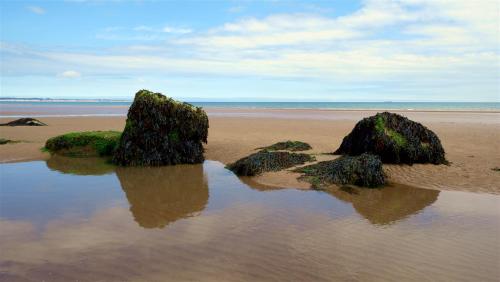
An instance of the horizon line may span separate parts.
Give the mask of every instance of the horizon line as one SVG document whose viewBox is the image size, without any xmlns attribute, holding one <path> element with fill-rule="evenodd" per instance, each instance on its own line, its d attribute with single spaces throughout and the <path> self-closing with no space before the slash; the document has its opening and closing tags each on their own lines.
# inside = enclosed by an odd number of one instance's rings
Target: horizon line
<svg viewBox="0 0 500 282">
<path fill-rule="evenodd" d="M 244 101 L 228 100 L 218 100 L 216 99 L 212 100 L 196 98 L 171 98 L 187 102 L 198 103 L 496 103 L 500 104 L 500 101 L 487 101 L 441 100 L 368 100 L 364 101 L 348 100 L 340 100 L 336 101 L 328 100 L 258 100 L 249 100 L 241 99 Z M 38 101 L 43 102 L 43 101 L 78 102 L 80 101 L 85 102 L 133 102 L 133 98 L 61 98 L 39 97 L 0 97 L 0 102 L 32 101 L 33 102 Z"/>
</svg>

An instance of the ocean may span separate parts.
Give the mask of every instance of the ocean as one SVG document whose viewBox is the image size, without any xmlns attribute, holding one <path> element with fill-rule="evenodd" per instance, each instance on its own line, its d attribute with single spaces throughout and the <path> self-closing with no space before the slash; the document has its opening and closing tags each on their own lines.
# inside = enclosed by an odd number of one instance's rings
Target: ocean
<svg viewBox="0 0 500 282">
<path fill-rule="evenodd" d="M 235 108 L 258 109 L 319 109 L 342 110 L 418 110 L 441 111 L 500 111 L 500 102 L 190 102 L 188 103 L 206 108 Z M 74 100 L 65 101 L 59 100 L 43 100 L 39 101 L 25 100 L 10 100 L 6 101 L 0 101 L 0 111 L 4 111 L 7 108 L 13 107 L 31 106 L 35 107 L 60 106 L 130 106 L 131 101 L 118 101 L 108 100 L 104 101 Z"/>
</svg>

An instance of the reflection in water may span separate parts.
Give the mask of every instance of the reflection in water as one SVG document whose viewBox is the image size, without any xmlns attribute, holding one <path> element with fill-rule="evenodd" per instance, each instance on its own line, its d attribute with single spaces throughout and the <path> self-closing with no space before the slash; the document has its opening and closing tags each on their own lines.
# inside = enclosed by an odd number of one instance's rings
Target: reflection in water
<svg viewBox="0 0 500 282">
<path fill-rule="evenodd" d="M 209 195 L 207 183 L 204 177 L 202 165 L 176 165 L 178 166 L 156 167 L 145 168 L 143 167 L 117 167 L 116 173 L 123 189 L 130 204 L 130 209 L 136 222 L 141 226 L 145 228 L 163 228 L 168 224 L 179 219 L 189 217 L 203 210 L 207 204 Z"/>
<path fill-rule="evenodd" d="M 109 162 L 109 160 L 102 158 L 95 157 L 83 158 L 67 157 L 54 154 L 46 162 L 47 167 L 52 170 L 60 171 L 60 172 L 68 174 L 83 175 L 102 175 L 111 173 L 115 171 L 115 166 Z"/>
<path fill-rule="evenodd" d="M 289 189 L 290 188 L 280 187 L 269 185 L 263 184 L 255 181 L 253 177 L 244 176 L 240 176 L 239 179 L 241 182 L 247 185 L 251 188 L 255 190 L 262 191 L 260 192 L 273 191 L 285 189 Z"/>
<path fill-rule="evenodd" d="M 492 195 L 415 189 L 401 186 L 389 187 L 382 190 L 341 190 L 326 192 L 285 189 L 261 193 L 271 187 L 260 186 L 256 189 L 249 189 L 250 181 L 243 183 L 220 163 L 208 161 L 203 165 L 154 168 L 117 168 L 115 173 L 97 176 L 70 175 L 49 170 L 44 162 L 0 164 L 0 281 L 284 281 L 499 281 L 500 196 Z M 49 213 L 40 212 L 58 206 Z"/>
<path fill-rule="evenodd" d="M 395 184 L 379 189 L 370 189 L 347 186 L 339 188 L 331 188 L 323 191 L 336 198 L 345 202 L 351 203 L 356 212 L 365 218 L 371 223 L 381 225 L 390 224 L 418 213 L 435 202 L 438 198 L 440 191 L 413 187 L 399 184 Z M 251 188 L 260 191 L 273 191 L 287 189 L 268 185 L 256 182 L 250 177 L 240 177 L 240 180 Z"/>
<path fill-rule="evenodd" d="M 419 212 L 436 201 L 440 191 L 435 190 L 416 188 L 398 184 L 394 186 L 388 186 L 381 189 L 366 189 L 350 187 L 346 187 L 339 189 L 332 188 L 325 191 L 329 194 L 343 201 L 351 203 L 357 212 L 373 224 L 390 224 Z"/>
<path fill-rule="evenodd" d="M 203 210 L 208 200 L 208 186 L 204 178 L 202 165 L 191 165 L 150 168 L 131 167 L 127 168 L 114 166 L 104 159 L 100 158 L 75 158 L 53 155 L 47 162 L 47 166 L 51 169 L 71 174 L 82 175 L 101 175 L 111 173 L 116 170 L 118 178 L 130 204 L 130 209 L 135 219 L 144 228 L 163 228 L 169 223 L 177 219 L 187 217 Z M 334 188 L 324 191 L 340 200 L 350 203 L 359 214 L 374 224 L 385 225 L 403 219 L 422 210 L 436 201 L 440 191 L 412 187 L 398 184 L 379 189 L 366 189 L 351 187 Z M 285 189 L 256 182 L 250 177 L 239 177 L 240 181 L 252 188 L 259 191 L 273 191 Z"/>
</svg>

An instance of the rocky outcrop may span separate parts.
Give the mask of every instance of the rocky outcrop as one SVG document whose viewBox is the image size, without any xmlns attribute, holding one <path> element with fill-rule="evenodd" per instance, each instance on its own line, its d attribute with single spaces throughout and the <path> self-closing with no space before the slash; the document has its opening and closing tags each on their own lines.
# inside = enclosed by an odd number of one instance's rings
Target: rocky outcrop
<svg viewBox="0 0 500 282">
<path fill-rule="evenodd" d="M 400 115 L 387 112 L 383 112 L 371 117 L 365 118 L 357 123 L 351 133 L 344 138 L 342 144 L 333 154 L 358 155 L 368 153 L 378 155 L 384 163 L 403 163 L 407 164 L 420 163 L 424 163 L 443 164 L 447 163 L 444 150 L 439 139 L 436 134 L 421 124 L 410 120 Z"/>
<path fill-rule="evenodd" d="M 306 151 L 312 149 L 312 147 L 307 143 L 300 141 L 293 141 L 287 140 L 289 141 L 278 142 L 272 145 L 264 147 L 258 148 L 256 149 L 274 151 L 281 150 L 294 151 L 292 152 L 299 151 Z"/>
<path fill-rule="evenodd" d="M 196 107 L 189 104 L 176 101 L 159 93 L 154 93 L 146 90 L 142 90 L 136 93 L 134 101 L 129 110 L 125 128 L 113 157 L 113 162 L 125 166 L 134 166 L 138 165 L 153 166 L 200 163 L 204 160 L 202 142 L 207 142 L 209 124 L 207 115 L 200 107 Z"/>
<path fill-rule="evenodd" d="M 0 124 L 0 126 L 46 126 L 48 125 L 36 119 L 32 118 L 22 118 L 6 123 Z"/>
<path fill-rule="evenodd" d="M 313 186 L 313 188 L 320 188 L 325 185 L 331 184 L 344 185 L 348 184 L 366 187 L 377 187 L 385 184 L 385 177 L 382 168 L 382 162 L 378 156 L 367 154 L 366 153 L 359 156 L 343 156 L 335 160 L 319 162 L 319 163 L 299 168 L 294 171 L 304 173 L 303 179 L 310 182 Z"/>
<path fill-rule="evenodd" d="M 306 162 L 313 161 L 315 158 L 307 154 L 303 154 L 280 151 L 271 151 L 263 150 L 250 155 L 239 160 L 234 163 L 228 165 L 227 168 L 229 169 L 239 176 L 254 176 L 263 173 L 263 172 L 276 171 L 302 164 Z"/>
</svg>

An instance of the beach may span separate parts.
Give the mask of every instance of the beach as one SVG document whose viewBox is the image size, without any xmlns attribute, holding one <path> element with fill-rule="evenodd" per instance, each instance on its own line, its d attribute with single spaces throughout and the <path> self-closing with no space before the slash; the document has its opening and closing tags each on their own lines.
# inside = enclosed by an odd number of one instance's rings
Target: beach
<svg viewBox="0 0 500 282">
<path fill-rule="evenodd" d="M 500 112 L 464 111 L 394 111 L 416 121 L 422 123 L 438 135 L 444 147 L 450 165 L 385 165 L 384 169 L 390 182 L 428 189 L 463 191 L 500 194 L 500 172 L 492 170 L 500 165 L 500 154 L 497 149 L 500 132 Z M 331 110 L 309 109 L 243 109 L 207 108 L 210 123 L 208 143 L 205 147 L 205 158 L 228 164 L 255 151 L 256 148 L 287 140 L 297 140 L 309 143 L 313 149 L 309 152 L 315 154 L 318 160 L 332 159 L 338 156 L 326 155 L 336 150 L 343 139 L 352 129 L 356 122 L 377 112 L 373 110 Z M 126 117 L 118 113 L 126 111 L 125 107 L 112 107 L 117 114 L 112 116 L 69 116 L 64 112 L 52 111 L 52 115 L 63 115 L 59 117 L 39 117 L 38 119 L 49 125 L 40 127 L 0 127 L 1 137 L 21 142 L 0 146 L 0 162 L 18 162 L 32 160 L 47 160 L 51 155 L 40 150 L 48 138 L 72 131 L 107 130 L 123 130 Z M 297 180 L 298 174 L 287 171 L 267 173 L 251 179 L 259 184 L 280 187 L 307 189 L 309 184 Z M 3 111 L 2 115 L 23 116 L 35 116 L 40 113 L 28 110 L 22 111 Z M 15 118 L 0 118 L 1 124 Z M 99 113 L 112 112 L 104 109 L 99 109 Z"/>
</svg>

